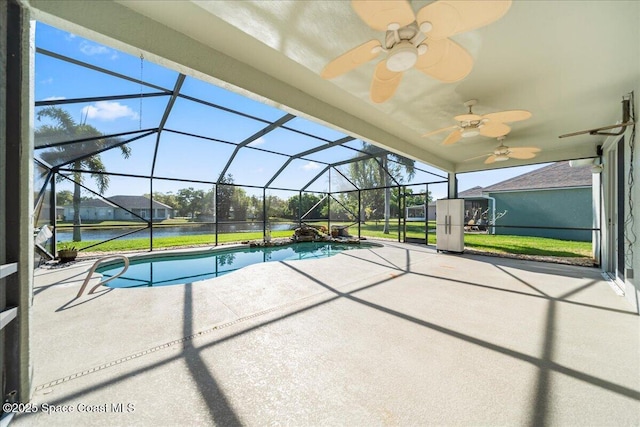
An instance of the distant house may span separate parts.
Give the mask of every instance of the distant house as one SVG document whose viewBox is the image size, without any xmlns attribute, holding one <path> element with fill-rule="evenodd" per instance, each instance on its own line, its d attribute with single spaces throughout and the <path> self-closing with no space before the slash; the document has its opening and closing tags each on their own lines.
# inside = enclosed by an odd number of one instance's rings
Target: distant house
<svg viewBox="0 0 640 427">
<path fill-rule="evenodd" d="M 103 199 L 94 198 L 82 200 L 80 204 L 80 220 L 91 221 L 120 220 L 134 220 L 139 219 L 137 216 L 141 217 L 145 219 L 162 220 L 173 217 L 173 207 L 154 200 L 152 206 L 149 198 L 142 196 L 117 195 Z M 64 219 L 69 220 L 73 219 L 74 210 L 73 205 L 64 206 Z"/>
<path fill-rule="evenodd" d="M 495 234 L 506 234 L 555 238 L 567 240 L 592 241 L 592 230 L 572 230 L 571 228 L 591 229 L 593 225 L 593 211 L 594 207 L 592 185 L 592 173 L 590 167 L 571 167 L 568 162 L 559 162 L 481 189 L 477 187 L 460 193 L 459 197 L 464 198 L 473 206 L 486 210 L 491 207 L 490 201 L 495 201 L 495 212 L 508 212 L 496 222 Z M 485 221 L 492 219 L 489 212 Z M 533 228 L 520 228 L 525 226 Z"/>
<path fill-rule="evenodd" d="M 154 200 L 152 206 L 150 203 L 150 199 L 142 196 L 116 195 L 106 199 L 113 203 L 123 207 L 137 215 L 146 219 L 161 220 L 173 217 L 173 208 L 163 203 Z M 128 212 L 121 209 L 115 210 L 114 219 L 119 220 L 125 220 L 135 218 Z"/>
<path fill-rule="evenodd" d="M 79 213 L 81 220 L 90 221 L 97 221 L 114 220 L 114 211 L 118 207 L 103 199 L 92 198 L 90 199 L 82 200 L 80 203 Z M 74 216 L 74 209 L 73 205 L 64 205 L 64 220 L 71 221 Z"/>
</svg>

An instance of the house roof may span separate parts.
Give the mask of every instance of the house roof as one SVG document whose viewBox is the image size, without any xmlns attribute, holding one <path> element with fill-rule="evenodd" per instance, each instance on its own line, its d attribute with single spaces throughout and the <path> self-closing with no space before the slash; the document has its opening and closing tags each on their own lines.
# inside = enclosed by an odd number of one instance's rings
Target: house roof
<svg viewBox="0 0 640 427">
<path fill-rule="evenodd" d="M 552 164 L 547 166 L 515 177 L 484 188 L 482 191 L 484 193 L 506 191 L 511 191 L 541 189 L 563 188 L 568 187 L 590 187 L 592 184 L 592 173 L 590 167 L 571 167 L 567 161 Z"/>
<path fill-rule="evenodd" d="M 459 193 L 458 192 L 458 197 L 461 198 L 471 198 L 478 197 L 478 198 L 482 197 L 483 187 L 479 186 L 474 187 L 466 190 Z"/>
<path fill-rule="evenodd" d="M 150 199 L 146 197 L 142 196 L 120 195 L 114 196 L 106 198 L 116 204 L 128 209 L 148 209 L 150 206 Z M 172 207 L 160 202 L 153 200 L 153 208 L 158 208 L 173 209 Z"/>
</svg>

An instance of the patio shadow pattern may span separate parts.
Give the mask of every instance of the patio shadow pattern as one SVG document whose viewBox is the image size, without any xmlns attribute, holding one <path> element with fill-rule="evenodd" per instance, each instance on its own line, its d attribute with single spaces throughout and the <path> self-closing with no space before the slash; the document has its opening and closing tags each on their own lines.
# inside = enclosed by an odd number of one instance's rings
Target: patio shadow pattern
<svg viewBox="0 0 640 427">
<path fill-rule="evenodd" d="M 253 425 L 276 424 L 315 425 L 360 425 L 383 424 L 408 425 L 634 425 L 640 422 L 640 390 L 638 318 L 595 269 L 471 255 L 455 256 L 439 254 L 424 246 L 388 243 L 383 247 L 342 253 L 331 259 L 270 263 L 252 266 L 216 279 L 179 286 L 115 291 L 58 313 L 54 310 L 72 298 L 79 284 L 52 285 L 52 273 L 38 278 L 34 308 L 35 403 L 61 405 L 133 403 L 134 413 L 79 413 L 22 415 L 16 419 L 16 425 L 67 425 L 80 422 L 99 425 L 163 423 L 170 419 L 178 424 Z M 56 323 L 56 332 L 47 334 L 43 325 Z M 71 322 L 82 317 L 82 326 Z"/>
</svg>

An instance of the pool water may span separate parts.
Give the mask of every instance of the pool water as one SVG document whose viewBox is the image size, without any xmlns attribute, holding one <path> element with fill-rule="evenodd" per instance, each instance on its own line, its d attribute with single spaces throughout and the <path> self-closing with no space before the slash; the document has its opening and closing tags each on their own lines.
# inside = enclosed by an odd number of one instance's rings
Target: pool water
<svg viewBox="0 0 640 427">
<path fill-rule="evenodd" d="M 284 246 L 257 248 L 238 248 L 229 250 L 187 255 L 160 256 L 130 261 L 130 265 L 126 273 L 105 285 L 114 288 L 122 288 L 160 286 L 182 284 L 213 278 L 235 271 L 251 264 L 274 261 L 287 261 L 330 257 L 346 250 L 360 249 L 373 246 L 369 244 L 345 244 L 326 242 L 305 242 Z M 96 269 L 105 279 L 118 274 L 122 269 L 122 263 Z"/>
</svg>

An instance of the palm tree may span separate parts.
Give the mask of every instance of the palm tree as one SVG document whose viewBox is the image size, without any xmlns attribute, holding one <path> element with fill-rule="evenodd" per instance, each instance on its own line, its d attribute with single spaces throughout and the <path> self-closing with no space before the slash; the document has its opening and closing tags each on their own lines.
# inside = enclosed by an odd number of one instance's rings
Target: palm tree
<svg viewBox="0 0 640 427">
<path fill-rule="evenodd" d="M 363 151 L 379 159 L 378 168 L 378 180 L 385 186 L 384 205 L 384 223 L 383 234 L 389 234 L 390 207 L 391 197 L 391 190 L 390 173 L 398 181 L 402 181 L 402 174 L 403 170 L 409 180 L 415 175 L 415 161 L 400 155 L 388 151 L 371 144 L 363 142 Z M 393 161 L 394 165 L 390 167 L 390 157 Z"/>
<path fill-rule="evenodd" d="M 80 225 L 81 184 L 84 178 L 80 170 L 92 171 L 91 176 L 96 182 L 99 194 L 104 194 L 109 185 L 109 176 L 101 173 L 107 171 L 99 153 L 87 157 L 83 156 L 122 142 L 120 139 L 106 137 L 96 140 L 56 146 L 41 154 L 41 158 L 53 166 L 62 165 L 72 160 L 73 170 L 72 175 L 74 183 L 73 202 L 73 222 L 74 226 Z M 48 107 L 38 111 L 36 116 L 38 121 L 47 118 L 51 120 L 52 124 L 43 124 L 35 130 L 36 147 L 38 140 L 49 142 L 60 142 L 102 136 L 101 132 L 94 127 L 85 123 L 77 123 L 68 112 L 58 107 Z M 125 160 L 130 156 L 130 147 L 121 144 L 119 147 Z M 81 241 L 81 231 L 79 227 L 73 227 L 73 241 Z"/>
</svg>

